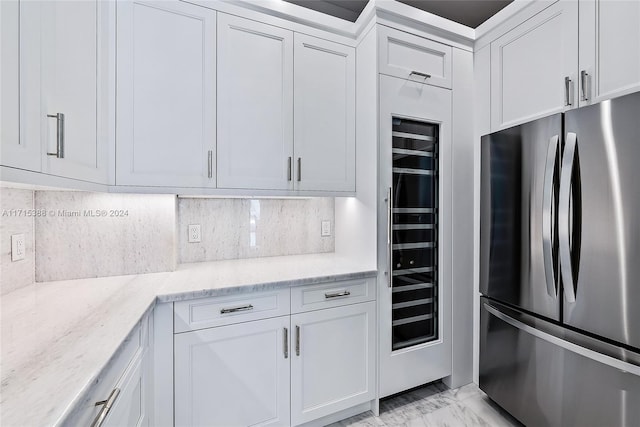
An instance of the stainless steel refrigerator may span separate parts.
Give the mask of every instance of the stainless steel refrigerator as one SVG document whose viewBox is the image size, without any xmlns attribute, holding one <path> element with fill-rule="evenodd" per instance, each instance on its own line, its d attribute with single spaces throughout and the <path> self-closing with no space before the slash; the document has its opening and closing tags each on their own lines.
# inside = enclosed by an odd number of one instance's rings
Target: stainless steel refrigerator
<svg viewBox="0 0 640 427">
<path fill-rule="evenodd" d="M 640 426 L 640 92 L 552 116 L 481 137 L 480 283 L 480 387 L 492 399 L 527 426 Z"/>
</svg>

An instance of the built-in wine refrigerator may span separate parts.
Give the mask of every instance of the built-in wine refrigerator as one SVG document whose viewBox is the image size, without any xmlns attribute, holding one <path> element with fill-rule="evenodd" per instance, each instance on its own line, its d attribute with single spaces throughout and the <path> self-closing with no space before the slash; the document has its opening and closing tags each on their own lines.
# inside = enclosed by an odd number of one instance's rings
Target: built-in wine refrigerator
<svg viewBox="0 0 640 427">
<path fill-rule="evenodd" d="M 384 208 L 385 225 L 380 220 L 380 235 L 386 234 L 386 240 L 382 239 L 379 256 L 381 275 L 379 293 L 381 326 L 380 331 L 380 386 L 381 396 L 390 395 L 450 375 L 451 364 L 450 331 L 450 302 L 443 300 L 450 288 L 446 283 L 447 276 L 441 264 L 444 259 L 442 237 L 443 201 L 451 199 L 442 196 L 443 180 L 450 171 L 441 169 L 449 163 L 447 147 L 443 142 L 449 140 L 448 130 L 450 109 L 449 91 L 412 82 L 404 82 L 382 76 L 381 80 L 380 155 L 381 191 L 385 190 L 380 211 Z M 396 92 L 385 97 L 386 89 Z"/>
</svg>

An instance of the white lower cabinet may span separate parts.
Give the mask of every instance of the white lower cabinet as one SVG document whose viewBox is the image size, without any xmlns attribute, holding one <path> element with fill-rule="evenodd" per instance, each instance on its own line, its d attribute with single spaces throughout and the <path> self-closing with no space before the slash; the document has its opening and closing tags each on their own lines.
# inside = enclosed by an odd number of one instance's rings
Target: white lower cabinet
<svg viewBox="0 0 640 427">
<path fill-rule="evenodd" d="M 95 380 L 90 384 L 89 388 L 76 404 L 56 425 L 69 426 L 82 426 L 113 427 L 130 426 L 145 427 L 151 424 L 148 409 L 153 398 L 150 370 L 152 364 L 149 339 L 149 332 L 153 327 L 150 315 L 144 317 L 129 335 Z"/>
<path fill-rule="evenodd" d="M 305 291 L 320 293 L 325 296 L 327 308 L 314 305 L 314 310 L 247 321 L 246 315 L 227 319 L 227 324 L 175 333 L 173 342 L 175 426 L 258 426 L 271 425 L 284 426 L 304 424 L 313 421 L 316 425 L 328 420 L 323 418 L 363 405 L 375 399 L 376 303 L 372 291 L 359 292 L 358 280 L 295 288 L 291 291 L 297 301 L 301 301 Z M 192 317 L 201 317 L 214 298 L 188 301 Z M 252 304 L 230 304 L 228 300 L 222 305 L 236 308 L 238 313 L 250 313 Z M 175 304 L 175 319 L 186 316 L 187 301 Z M 373 278 L 361 281 L 368 285 L 376 282 Z M 217 305 L 214 311 L 235 309 L 220 309 Z M 259 301 L 257 293 L 252 301 Z"/>
<path fill-rule="evenodd" d="M 147 366 L 146 357 L 146 352 L 133 361 L 117 387 L 118 393 L 101 427 L 110 427 L 133 426 L 141 427 L 149 425 L 149 418 L 147 414 L 146 396 L 147 388 L 144 383 L 147 381 Z"/>
<path fill-rule="evenodd" d="M 293 336 L 293 352 L 291 360 L 291 417 L 293 425 L 299 425 L 340 411 L 371 400 L 375 398 L 375 301 L 291 315 L 291 324 Z"/>
<path fill-rule="evenodd" d="M 289 316 L 274 318 L 188 332 L 175 335 L 174 343 L 175 347 L 175 426 L 243 426 L 266 425 L 289 425 L 289 340 L 288 336 Z"/>
</svg>

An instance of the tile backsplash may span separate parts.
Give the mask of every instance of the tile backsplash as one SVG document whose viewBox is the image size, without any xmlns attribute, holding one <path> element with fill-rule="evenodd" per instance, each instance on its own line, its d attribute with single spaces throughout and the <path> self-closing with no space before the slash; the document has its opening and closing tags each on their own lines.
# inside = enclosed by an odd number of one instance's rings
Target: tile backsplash
<svg viewBox="0 0 640 427">
<path fill-rule="evenodd" d="M 225 199 L 179 198 L 169 195 L 112 194 L 69 191 L 38 191 L 0 187 L 0 207 L 3 215 L 0 219 L 0 293 L 4 294 L 34 282 L 168 271 L 172 271 L 180 263 L 314 253 L 333 252 L 335 248 L 334 225 L 335 208 L 333 198 L 281 199 Z M 25 233 L 25 260 L 11 262 L 11 235 Z M 188 243 L 187 229 L 188 224 L 199 224 L 201 228 L 201 243 Z M 321 237 L 321 221 L 331 221 L 331 236 Z M 26 215 L 27 210 L 46 213 L 42 215 Z"/>
<path fill-rule="evenodd" d="M 335 243 L 334 236 L 321 237 L 321 221 L 329 220 L 333 228 L 334 218 L 334 198 L 284 199 L 199 199 L 178 199 L 178 226 L 179 262 L 181 263 L 314 253 L 334 252 Z M 187 229 L 189 224 L 199 224 L 201 228 L 201 243 L 189 243 Z"/>
<path fill-rule="evenodd" d="M 33 283 L 35 268 L 34 245 L 34 216 L 26 214 L 34 209 L 34 192 L 29 190 L 6 188 L 0 188 L 0 294 L 4 294 L 26 285 Z M 11 262 L 11 238 L 12 234 L 25 234 L 25 259 Z"/>
<path fill-rule="evenodd" d="M 170 195 L 142 195 L 55 191 L 35 191 L 35 208 L 50 214 L 35 218 L 35 278 L 37 282 L 68 279 L 169 271 L 175 269 L 175 197 Z"/>
</svg>

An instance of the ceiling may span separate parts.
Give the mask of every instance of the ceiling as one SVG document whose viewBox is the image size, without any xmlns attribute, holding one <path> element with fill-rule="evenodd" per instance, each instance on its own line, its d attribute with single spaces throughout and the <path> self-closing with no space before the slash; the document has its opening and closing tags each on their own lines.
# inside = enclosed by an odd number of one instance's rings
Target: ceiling
<svg viewBox="0 0 640 427">
<path fill-rule="evenodd" d="M 514 0 L 397 0 L 400 2 L 462 24 L 474 29 Z M 285 0 L 285 1 L 353 22 L 356 20 L 368 2 L 368 0 Z"/>
</svg>

